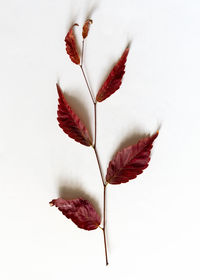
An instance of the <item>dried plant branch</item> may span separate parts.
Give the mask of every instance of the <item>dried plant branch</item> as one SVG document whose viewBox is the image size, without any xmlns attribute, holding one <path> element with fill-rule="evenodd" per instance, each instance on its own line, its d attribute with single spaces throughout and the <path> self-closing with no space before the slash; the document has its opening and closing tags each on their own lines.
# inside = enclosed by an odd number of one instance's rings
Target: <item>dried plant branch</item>
<svg viewBox="0 0 200 280">
<path fill-rule="evenodd" d="M 147 168 L 151 157 L 151 152 L 154 140 L 158 137 L 158 131 L 152 135 L 139 140 L 136 144 L 131 145 L 117 152 L 116 154 L 110 162 L 108 167 L 106 177 L 104 178 L 102 167 L 97 148 L 97 102 L 101 102 L 109 97 L 120 88 L 125 71 L 125 66 L 129 50 L 128 46 L 124 51 L 122 55 L 111 71 L 95 96 L 88 81 L 84 68 L 84 41 L 88 34 L 89 28 L 92 22 L 92 19 L 87 19 L 83 27 L 82 33 L 83 41 L 82 39 L 81 58 L 79 55 L 76 44 L 75 35 L 72 29 L 79 24 L 74 23 L 65 37 L 66 47 L 66 51 L 73 63 L 80 66 L 81 72 L 87 87 L 91 99 L 93 104 L 94 112 L 94 141 L 90 136 L 88 131 L 85 125 L 69 105 L 59 85 L 57 83 L 58 99 L 58 118 L 57 118 L 59 125 L 67 135 L 83 145 L 92 147 L 95 155 L 103 187 L 103 226 L 100 227 L 101 219 L 91 202 L 88 201 L 81 198 L 77 198 L 70 200 L 66 200 L 62 198 L 55 199 L 50 202 L 50 206 L 56 206 L 67 218 L 72 220 L 78 227 L 87 230 L 92 230 L 100 228 L 103 232 L 106 265 L 108 265 L 108 260 L 106 234 L 106 191 L 108 183 L 112 185 L 124 183 L 135 178 Z"/>
</svg>

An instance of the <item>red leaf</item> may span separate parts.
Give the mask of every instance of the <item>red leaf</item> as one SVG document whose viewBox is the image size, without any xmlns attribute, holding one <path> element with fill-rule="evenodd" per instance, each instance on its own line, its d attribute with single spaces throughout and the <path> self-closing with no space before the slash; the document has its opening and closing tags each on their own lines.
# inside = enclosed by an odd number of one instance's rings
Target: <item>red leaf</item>
<svg viewBox="0 0 200 280">
<path fill-rule="evenodd" d="M 118 90 L 121 85 L 123 76 L 125 72 L 125 64 L 127 59 L 128 51 L 129 53 L 129 48 L 126 48 L 120 59 L 116 65 L 113 68 L 105 81 L 100 89 L 99 90 L 96 99 L 99 102 L 101 102 L 107 98 L 111 95 L 117 90 Z"/>
<path fill-rule="evenodd" d="M 92 142 L 90 137 L 88 131 L 85 126 L 79 118 L 71 108 L 67 102 L 59 85 L 57 84 L 56 84 L 59 97 L 58 102 L 58 108 L 57 115 L 58 115 L 57 119 L 59 123 L 59 125 L 68 136 L 72 138 L 76 141 L 84 145 L 88 146 L 92 145 Z"/>
<path fill-rule="evenodd" d="M 50 204 L 52 206 L 56 206 L 67 218 L 72 220 L 78 227 L 87 230 L 93 230 L 97 228 L 100 224 L 101 223 L 101 219 L 99 215 L 94 208 L 92 204 L 88 201 L 81 198 L 74 199 L 70 200 L 66 200 L 62 198 L 58 198 L 51 201 Z"/>
<path fill-rule="evenodd" d="M 140 140 L 137 144 L 129 146 L 118 152 L 110 162 L 107 170 L 106 181 L 111 184 L 119 184 L 127 182 L 131 179 L 133 179 L 137 177 L 137 175 L 141 174 L 146 167 L 147 169 L 150 159 L 150 155 L 154 140 L 158 136 L 158 132 L 151 136 L 152 137 L 147 137 Z"/>
<path fill-rule="evenodd" d="M 93 22 L 91 19 L 87 19 L 83 27 L 82 32 L 82 36 L 84 40 L 88 35 L 90 24 L 94 23 Z"/>
<path fill-rule="evenodd" d="M 75 37 L 73 30 L 74 25 L 75 26 L 78 26 L 78 24 L 74 24 L 70 29 L 65 38 L 66 46 L 66 50 L 68 55 L 69 55 L 71 60 L 76 64 L 80 64 L 80 58 L 78 53 L 76 44 Z"/>
</svg>

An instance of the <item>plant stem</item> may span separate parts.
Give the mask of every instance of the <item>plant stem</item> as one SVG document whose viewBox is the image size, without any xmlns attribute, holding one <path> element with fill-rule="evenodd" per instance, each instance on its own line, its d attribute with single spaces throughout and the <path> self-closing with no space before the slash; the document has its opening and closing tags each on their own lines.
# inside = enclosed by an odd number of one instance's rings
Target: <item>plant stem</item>
<svg viewBox="0 0 200 280">
<path fill-rule="evenodd" d="M 82 40 L 82 44 L 81 57 L 81 65 L 83 65 L 83 61 L 84 57 L 83 58 L 84 52 L 84 39 Z"/>
<path fill-rule="evenodd" d="M 85 70 L 84 72 L 83 66 L 84 65 L 80 64 L 80 67 L 84 78 L 88 89 L 92 100 L 94 104 L 95 102 L 96 104 L 96 101 L 93 95 L 89 85 L 88 81 L 86 77 Z"/>
<path fill-rule="evenodd" d="M 108 265 L 108 260 L 107 251 L 106 236 L 106 230 L 105 232 L 106 226 L 106 183 L 104 186 L 104 199 L 103 214 L 103 229 L 104 243 L 105 251 L 106 265 Z"/>
<path fill-rule="evenodd" d="M 84 38 L 82 42 L 81 58 L 81 62 L 80 67 L 85 81 L 89 92 L 94 105 L 94 103 L 96 103 L 95 97 L 94 96 L 89 85 L 89 83 L 86 76 L 85 72 L 83 68 L 84 54 Z"/>
<path fill-rule="evenodd" d="M 106 186 L 105 182 L 104 181 L 103 174 L 100 162 L 97 150 L 95 146 L 93 146 L 93 147 L 97 161 L 100 173 L 102 182 L 104 187 Z"/>
<path fill-rule="evenodd" d="M 99 169 L 102 182 L 104 190 L 103 201 L 103 226 L 102 228 L 100 227 L 103 231 L 104 242 L 105 252 L 106 265 L 108 265 L 107 245 L 106 238 L 106 188 L 107 184 L 104 179 L 102 169 L 101 164 L 96 146 L 97 132 L 97 102 L 93 94 L 86 76 L 85 72 L 83 68 L 84 50 L 84 39 L 82 42 L 81 61 L 80 67 L 89 92 L 91 98 L 94 106 L 94 142 L 92 146 L 94 151 Z"/>
<path fill-rule="evenodd" d="M 104 189 L 103 204 L 103 226 L 102 230 L 103 230 L 104 243 L 105 251 L 106 265 L 108 265 L 108 259 L 107 250 L 106 233 L 106 188 L 107 184 L 104 180 L 102 170 L 101 165 L 98 154 L 97 150 L 95 146 L 93 146 L 93 147 L 96 157 L 99 169 L 102 181 Z"/>
<path fill-rule="evenodd" d="M 94 105 L 94 131 L 95 129 L 94 134 L 94 148 L 96 148 L 96 144 L 97 132 L 97 102 L 93 103 Z"/>
</svg>

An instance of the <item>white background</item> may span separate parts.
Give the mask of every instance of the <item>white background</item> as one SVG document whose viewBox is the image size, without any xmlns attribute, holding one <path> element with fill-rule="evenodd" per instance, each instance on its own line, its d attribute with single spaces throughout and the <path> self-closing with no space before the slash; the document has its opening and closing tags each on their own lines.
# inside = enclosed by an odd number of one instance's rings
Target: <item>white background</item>
<svg viewBox="0 0 200 280">
<path fill-rule="evenodd" d="M 27 1 L 1 0 L 0 19 L 1 44 L 0 59 L 1 82 L 0 87 L 0 165 L 1 215 L 0 248 L 1 264 L 0 275 L 2 280 L 15 279 L 25 280 L 80 279 L 116 279 L 154 280 L 200 279 L 200 225 L 199 221 L 200 207 L 199 151 L 200 139 L 200 94 L 199 90 L 200 46 L 200 1 L 172 0 L 107 0 L 97 1 L 41 0 Z M 160 134 L 154 145 L 150 166 L 136 179 L 126 184 L 113 186 L 109 185 L 107 195 L 107 222 L 109 266 L 105 266 L 102 230 L 88 232 L 78 228 L 55 208 L 50 208 L 48 202 L 52 199 L 61 196 L 90 198 L 101 212 L 103 191 L 98 169 L 92 149 L 81 145 L 66 136 L 58 126 L 56 118 L 57 98 L 55 84 L 58 80 L 68 96 L 68 101 L 92 132 L 93 128 L 93 107 L 79 68 L 71 62 L 65 52 L 64 37 L 71 24 L 76 22 L 82 25 L 88 15 L 94 20 L 86 43 L 85 62 L 92 89 L 96 93 L 114 63 L 118 60 L 127 44 L 132 42 L 122 86 L 115 94 L 98 106 L 98 148 L 104 173 L 111 158 L 118 149 L 135 142 L 145 134 L 152 134 L 160 127 Z M 81 26 L 76 29 L 77 39 L 81 42 Z"/>
</svg>

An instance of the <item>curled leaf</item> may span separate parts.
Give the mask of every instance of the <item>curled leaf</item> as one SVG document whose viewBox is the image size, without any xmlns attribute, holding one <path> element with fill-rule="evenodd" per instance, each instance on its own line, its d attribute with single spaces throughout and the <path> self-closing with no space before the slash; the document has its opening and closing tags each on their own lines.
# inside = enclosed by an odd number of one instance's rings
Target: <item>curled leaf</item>
<svg viewBox="0 0 200 280">
<path fill-rule="evenodd" d="M 137 176 L 138 175 L 142 173 L 144 169 L 148 167 L 148 164 L 150 160 L 150 155 L 154 140 L 155 140 L 158 135 L 158 132 L 153 135 L 139 140 L 137 144 L 129 146 L 125 148 L 118 152 L 110 162 L 107 170 L 106 181 L 111 184 L 119 184 L 127 182 L 132 179 L 136 178 Z"/>
<path fill-rule="evenodd" d="M 99 90 L 96 99 L 99 102 L 101 102 L 107 98 L 120 88 L 122 81 L 123 76 L 125 72 L 125 64 L 127 59 L 128 51 L 129 53 L 129 48 L 126 48 L 121 57 L 119 61 L 115 65 L 111 71 L 107 78 L 100 89 Z"/>
<path fill-rule="evenodd" d="M 87 19 L 83 26 L 82 32 L 82 36 L 84 40 L 88 35 L 90 24 L 94 23 L 93 22 L 91 19 Z"/>
<path fill-rule="evenodd" d="M 62 198 L 58 198 L 51 201 L 50 204 L 52 206 L 56 206 L 67 218 L 72 220 L 78 227 L 87 230 L 93 230 L 97 228 L 100 224 L 101 223 L 101 219 L 99 215 L 96 211 L 92 204 L 88 201 L 81 198 L 74 199 L 70 200 L 66 200 Z"/>
<path fill-rule="evenodd" d="M 68 136 L 72 138 L 76 141 L 86 146 L 88 146 L 92 145 L 92 141 L 90 137 L 87 129 L 83 123 L 80 119 L 72 109 L 67 102 L 59 85 L 57 84 L 56 84 L 59 97 L 58 100 L 58 105 L 57 118 L 59 125 Z"/>
<path fill-rule="evenodd" d="M 74 26 L 78 26 L 78 24 L 74 24 L 70 29 L 65 38 L 66 47 L 66 51 L 73 63 L 74 62 L 76 64 L 80 64 L 80 58 L 78 52 L 74 34 L 73 29 Z"/>
</svg>

